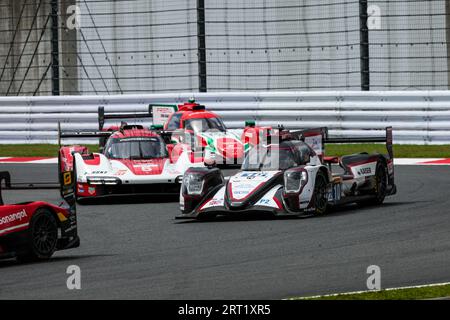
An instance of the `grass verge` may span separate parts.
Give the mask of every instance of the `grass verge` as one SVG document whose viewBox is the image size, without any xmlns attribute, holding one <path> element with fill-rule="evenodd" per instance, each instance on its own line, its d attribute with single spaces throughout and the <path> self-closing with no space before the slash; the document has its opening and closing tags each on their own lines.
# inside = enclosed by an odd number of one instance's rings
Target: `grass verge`
<svg viewBox="0 0 450 320">
<path fill-rule="evenodd" d="M 58 153 L 59 147 L 58 145 L 43 144 L 19 144 L 15 145 L 0 145 L 0 157 L 57 157 Z M 98 145 L 86 145 L 90 151 L 97 152 L 98 150 Z"/>
<path fill-rule="evenodd" d="M 450 297 L 450 284 L 444 284 L 442 285 L 434 285 L 411 288 L 389 289 L 378 291 L 371 291 L 359 293 L 342 294 L 310 297 L 303 297 L 288 299 L 291 300 L 411 300 L 430 299 L 446 297 Z"/>
<path fill-rule="evenodd" d="M 394 145 L 394 154 L 396 158 L 450 158 L 450 145 L 429 145 L 425 146 L 421 145 Z M 40 144 L 19 144 L 17 145 L 0 145 L 0 157 L 6 157 L 10 156 L 15 157 L 53 157 L 57 155 L 58 149 L 58 145 Z M 329 155 L 339 156 L 356 153 L 364 151 L 370 153 L 376 152 L 383 153 L 387 153 L 385 145 L 381 144 L 331 144 L 326 146 L 326 154 Z M 98 151 L 98 145 L 88 145 L 89 149 L 94 152 Z"/>
<path fill-rule="evenodd" d="M 394 157 L 399 158 L 450 158 L 450 145 L 394 145 L 393 149 L 394 151 Z M 364 151 L 369 153 L 378 152 L 383 154 L 387 153 L 385 145 L 381 144 L 335 144 L 326 146 L 326 154 L 340 156 Z"/>
</svg>

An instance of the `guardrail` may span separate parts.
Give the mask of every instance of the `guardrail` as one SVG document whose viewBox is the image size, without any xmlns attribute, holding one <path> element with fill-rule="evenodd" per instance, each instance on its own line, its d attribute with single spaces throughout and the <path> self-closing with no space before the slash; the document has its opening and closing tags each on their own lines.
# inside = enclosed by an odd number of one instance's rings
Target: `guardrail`
<svg viewBox="0 0 450 320">
<path fill-rule="evenodd" d="M 379 135 L 381 130 L 388 126 L 394 127 L 394 143 L 403 144 L 450 144 L 450 91 L 374 91 L 370 92 L 350 91 L 329 91 L 325 92 L 232 92 L 155 94 L 137 95 L 99 96 L 24 97 L 0 97 L 0 143 L 6 144 L 17 143 L 57 143 L 57 130 L 59 121 L 63 129 L 97 129 L 97 108 L 104 105 L 106 112 L 145 111 L 149 103 L 181 103 L 192 97 L 223 117 L 227 126 L 231 128 L 242 128 L 245 120 L 254 119 L 259 125 L 273 125 L 282 124 L 288 129 L 325 126 L 329 127 L 330 135 L 343 136 Z M 142 122 L 146 124 L 152 123 L 150 119 Z"/>
</svg>

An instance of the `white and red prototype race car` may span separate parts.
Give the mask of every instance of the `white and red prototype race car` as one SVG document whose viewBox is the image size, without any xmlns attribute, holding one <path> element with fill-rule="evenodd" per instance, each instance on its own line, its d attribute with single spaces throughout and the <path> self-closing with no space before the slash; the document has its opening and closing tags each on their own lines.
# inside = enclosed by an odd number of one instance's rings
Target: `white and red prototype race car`
<svg viewBox="0 0 450 320">
<path fill-rule="evenodd" d="M 88 148 L 80 145 L 61 147 L 59 153 L 59 168 L 60 172 L 69 171 L 74 171 L 76 182 L 75 194 L 78 201 L 90 198 L 99 198 L 117 195 L 129 195 L 178 194 L 184 172 L 191 167 L 204 167 L 203 157 L 192 151 L 189 145 L 181 143 L 175 145 L 168 143 L 162 133 L 156 130 L 147 129 L 140 125 L 130 125 L 124 123 L 118 128 L 108 128 L 103 131 L 85 132 L 60 132 L 60 140 L 66 138 L 100 138 L 100 152 L 94 153 L 89 152 Z M 136 114 L 119 114 L 124 118 L 134 118 Z"/>
<path fill-rule="evenodd" d="M 171 139 L 173 143 L 189 142 L 193 150 L 202 151 L 205 158 L 213 160 L 220 166 L 230 166 L 241 165 L 245 154 L 251 147 L 259 143 L 259 137 L 262 133 L 266 134 L 273 128 L 256 126 L 254 121 L 246 121 L 243 129 L 228 129 L 219 115 L 211 111 L 207 110 L 205 106 L 197 103 L 192 99 L 186 103 L 178 105 L 163 105 L 165 104 L 149 105 L 156 108 L 152 111 L 153 115 L 154 124 L 159 125 L 163 125 L 164 131 L 172 133 Z M 158 112 L 161 107 L 162 113 Z"/>
<path fill-rule="evenodd" d="M 351 203 L 370 204 L 381 204 L 386 196 L 395 194 L 392 142 L 392 128 L 386 128 L 386 137 L 348 138 L 329 138 L 325 128 L 292 132 L 280 130 L 279 134 L 266 144 L 262 143 L 248 151 L 240 172 L 226 179 L 218 168 L 191 168 L 185 173 L 180 193 L 180 203 L 181 215 L 176 218 L 209 218 L 219 215 L 242 215 L 250 213 L 270 213 L 277 216 L 288 215 L 294 216 L 311 215 L 319 215 L 325 213 L 329 207 Z M 385 142 L 388 151 L 388 155 L 362 153 L 340 157 L 324 157 L 324 147 L 326 143 L 367 143 L 369 142 Z M 341 167 L 340 173 L 332 172 L 333 162 Z"/>
</svg>

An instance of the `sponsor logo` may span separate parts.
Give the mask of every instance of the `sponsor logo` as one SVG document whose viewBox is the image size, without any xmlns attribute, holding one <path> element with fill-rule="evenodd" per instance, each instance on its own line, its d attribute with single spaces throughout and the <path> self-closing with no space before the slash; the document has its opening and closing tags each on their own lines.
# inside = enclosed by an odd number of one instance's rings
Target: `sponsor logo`
<svg viewBox="0 0 450 320">
<path fill-rule="evenodd" d="M 115 175 L 121 176 L 126 174 L 127 172 L 127 170 L 117 170 L 119 171 L 115 172 Z"/>
<path fill-rule="evenodd" d="M 72 177 L 71 172 L 64 172 L 63 177 L 64 185 L 68 185 L 72 184 Z"/>
<path fill-rule="evenodd" d="M 21 220 L 26 218 L 27 216 L 25 209 L 22 210 L 18 212 L 4 217 L 0 218 L 0 225 L 1 225 L 17 221 L 21 221 Z"/>
<path fill-rule="evenodd" d="M 358 171 L 358 175 L 364 175 L 371 174 L 372 172 L 371 168 L 369 167 L 365 167 L 367 168 L 362 168 Z"/>
<path fill-rule="evenodd" d="M 265 205 L 270 205 L 271 202 L 270 199 L 261 199 L 258 203 L 258 204 Z"/>
<path fill-rule="evenodd" d="M 211 200 L 208 204 L 210 206 L 217 206 L 222 205 L 222 204 L 224 200 L 225 199 L 215 199 Z"/>
<path fill-rule="evenodd" d="M 246 178 L 247 179 L 264 178 L 268 177 L 269 175 L 265 172 L 254 172 L 248 173 L 250 172 L 243 172 L 240 177 Z"/>
<path fill-rule="evenodd" d="M 241 195 L 248 194 L 249 192 L 249 190 L 239 190 L 237 191 L 233 190 L 233 194 L 236 195 Z"/>
<path fill-rule="evenodd" d="M 135 165 L 132 167 L 137 168 L 143 171 L 144 172 L 149 172 L 153 171 L 153 169 L 158 167 L 158 165 L 154 164 L 138 164 L 140 165 Z"/>
<path fill-rule="evenodd" d="M 235 181 L 235 183 L 233 185 L 233 190 L 243 189 L 244 190 L 253 189 L 254 187 L 255 186 L 251 184 L 247 184 L 243 183 L 245 184 L 238 183 L 236 183 L 240 181 Z"/>
<path fill-rule="evenodd" d="M 92 174 L 105 174 L 108 172 L 106 171 L 92 171 L 91 175 Z"/>
</svg>

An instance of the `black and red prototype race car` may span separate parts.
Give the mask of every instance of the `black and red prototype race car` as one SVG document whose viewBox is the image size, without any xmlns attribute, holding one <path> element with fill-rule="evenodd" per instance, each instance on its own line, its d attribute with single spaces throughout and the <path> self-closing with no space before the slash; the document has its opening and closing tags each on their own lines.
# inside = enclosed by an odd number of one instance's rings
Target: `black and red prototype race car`
<svg viewBox="0 0 450 320">
<path fill-rule="evenodd" d="M 58 206 L 42 201 L 37 201 L 12 204 L 4 204 L 1 193 L 3 180 L 6 186 L 10 188 L 10 174 L 7 172 L 0 172 L 0 259 L 12 258 L 16 257 L 19 261 L 29 261 L 46 260 L 50 258 L 55 251 L 76 248 L 81 244 L 77 232 L 76 206 L 73 191 L 73 178 L 70 172 L 63 173 L 64 184 L 61 191 L 64 202 Z"/>
<path fill-rule="evenodd" d="M 226 180 L 219 168 L 191 168 L 185 173 L 180 194 L 180 203 L 181 215 L 176 218 L 209 218 L 219 215 L 242 215 L 250 213 L 270 213 L 276 216 L 309 216 L 324 214 L 329 207 L 351 203 L 368 204 L 381 204 L 387 196 L 395 194 L 392 140 L 392 128 L 386 128 L 386 137 L 336 138 L 328 137 L 327 128 L 321 128 L 292 132 L 282 130 L 266 144 L 262 143 L 252 149 L 247 153 L 240 171 Z M 324 157 L 325 143 L 368 143 L 370 142 L 385 142 L 388 154 L 375 154 L 362 153 L 338 157 Z M 341 166 L 338 173 L 333 172 L 333 164 Z"/>
</svg>

